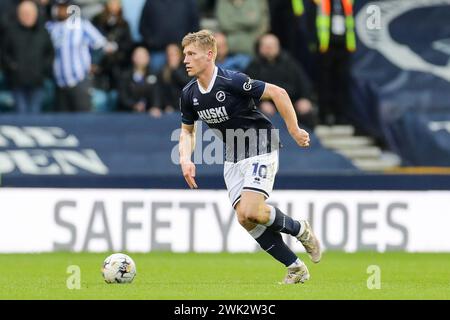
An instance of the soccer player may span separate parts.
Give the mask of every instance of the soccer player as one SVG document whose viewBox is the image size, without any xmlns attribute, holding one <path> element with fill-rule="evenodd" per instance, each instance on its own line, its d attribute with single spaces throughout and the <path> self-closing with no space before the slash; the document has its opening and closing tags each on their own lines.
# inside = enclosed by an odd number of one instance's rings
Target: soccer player
<svg viewBox="0 0 450 320">
<path fill-rule="evenodd" d="M 310 141 L 308 132 L 299 128 L 295 112 L 289 96 L 284 89 L 269 83 L 250 79 L 246 74 L 220 69 L 215 64 L 217 51 L 215 38 L 209 30 L 202 30 L 195 33 L 189 33 L 182 40 L 185 65 L 188 75 L 195 78 L 185 86 L 180 98 L 182 120 L 179 149 L 181 166 L 184 178 L 191 189 L 198 188 L 195 179 L 195 165 L 190 159 L 195 146 L 195 121 L 200 119 L 207 123 L 225 143 L 226 159 L 224 166 L 224 177 L 232 205 L 236 212 L 240 223 L 266 252 L 287 267 L 287 274 L 283 282 L 287 284 L 302 283 L 310 278 L 308 268 L 284 242 L 280 233 L 289 234 L 300 241 L 314 263 L 319 263 L 321 256 L 320 245 L 309 224 L 306 220 L 297 221 L 286 215 L 279 209 L 264 203 L 272 191 L 275 175 L 278 170 L 278 155 L 279 143 L 274 126 L 255 106 L 254 99 L 271 99 L 285 122 L 290 134 L 300 147 L 308 147 Z M 239 149 L 239 143 L 243 143 L 244 147 Z M 254 134 L 256 141 L 251 139 Z"/>
</svg>

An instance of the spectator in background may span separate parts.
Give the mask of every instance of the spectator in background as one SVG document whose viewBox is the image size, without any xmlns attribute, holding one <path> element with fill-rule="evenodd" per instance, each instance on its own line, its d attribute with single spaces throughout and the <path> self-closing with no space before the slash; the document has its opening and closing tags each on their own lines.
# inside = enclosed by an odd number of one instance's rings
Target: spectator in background
<svg viewBox="0 0 450 320">
<path fill-rule="evenodd" d="M 219 25 L 219 29 L 226 34 L 228 40 L 229 50 L 231 54 L 241 53 L 254 56 L 254 46 L 258 38 L 269 30 L 269 13 L 267 0 L 217 0 L 216 13 Z"/>
<path fill-rule="evenodd" d="M 244 54 L 238 54 L 230 55 L 227 40 L 227 38 L 224 33 L 218 32 L 213 35 L 216 39 L 217 46 L 217 50 L 216 65 L 224 69 L 240 71 L 242 72 L 245 71 L 249 64 L 251 59 L 251 56 Z"/>
<path fill-rule="evenodd" d="M 19 4 L 26 0 L 0 0 L 0 41 L 2 38 L 2 29 L 3 31 L 10 20 L 15 20 L 16 16 L 16 9 Z M 31 0 L 38 5 L 40 18 L 38 19 L 41 21 L 49 21 L 51 12 L 50 7 L 51 7 L 50 0 Z"/>
<path fill-rule="evenodd" d="M 47 22 L 47 21 L 51 20 L 51 0 L 35 0 L 38 5 L 39 5 L 40 13 L 41 16 L 43 20 Z"/>
<path fill-rule="evenodd" d="M 251 62 L 246 72 L 250 77 L 275 84 L 285 89 L 291 98 L 299 121 L 302 125 L 307 126 L 312 129 L 315 124 L 313 106 L 311 102 L 311 86 L 310 81 L 301 67 L 293 57 L 288 53 L 281 50 L 278 38 L 272 34 L 266 34 L 259 39 L 257 57 Z M 262 101 L 260 105 L 261 110 L 268 115 L 272 115 L 276 113 L 276 109 L 272 102 L 266 101 Z"/>
<path fill-rule="evenodd" d="M 20 3 L 17 8 L 17 15 L 15 20 L 10 20 L 5 32 L 3 42 L 3 60 L 7 81 L 12 89 L 16 108 L 19 113 L 31 113 L 38 114 L 41 110 L 44 97 L 44 89 L 43 87 L 45 78 L 51 75 L 51 67 L 53 62 L 54 56 L 53 46 L 48 33 L 42 21 L 39 21 L 39 9 L 36 3 L 32 1 L 27 0 Z"/>
<path fill-rule="evenodd" d="M 149 68 L 151 57 L 148 51 L 145 47 L 140 46 L 135 48 L 132 55 L 132 69 L 127 72 L 124 72 L 120 80 L 119 101 L 120 102 L 119 109 L 121 111 L 126 111 L 142 113 L 147 112 L 152 116 L 157 118 L 162 115 L 161 106 L 158 88 L 157 76 L 151 73 Z"/>
<path fill-rule="evenodd" d="M 216 0 L 197 0 L 198 7 L 202 17 L 213 18 L 214 18 L 214 9 L 216 4 Z"/>
<path fill-rule="evenodd" d="M 5 22 L 11 19 L 10 14 L 14 9 L 16 5 L 16 0 L 0 0 L 0 111 L 6 110 L 10 110 L 14 108 L 14 100 L 11 94 L 7 89 L 6 81 L 5 76 L 3 70 L 2 62 L 3 42 L 5 31 Z"/>
<path fill-rule="evenodd" d="M 163 109 L 166 113 L 178 110 L 179 98 L 184 87 L 190 80 L 183 62 L 183 55 L 180 47 L 176 44 L 169 44 L 166 49 L 166 63 L 163 68 L 158 77 L 159 87 L 160 85 L 161 100 Z"/>
<path fill-rule="evenodd" d="M 0 2 L 0 11 L 1 13 L 5 13 L 15 8 L 15 7 L 19 1 L 20 0 L 3 0 L 1 1 Z"/>
<path fill-rule="evenodd" d="M 120 71 L 124 69 L 128 63 L 133 44 L 128 24 L 124 19 L 122 13 L 121 0 L 108 0 L 105 4 L 104 11 L 98 15 L 93 20 L 94 26 L 111 42 L 115 42 L 118 46 L 118 50 L 113 53 L 104 55 L 95 71 L 95 81 L 96 87 L 106 91 L 117 89 L 117 82 L 120 75 Z"/>
<path fill-rule="evenodd" d="M 317 35 L 317 47 L 316 45 L 318 76 L 318 91 L 319 115 L 321 122 L 329 125 L 336 124 L 347 124 L 349 120 L 346 114 L 347 106 L 351 101 L 349 97 L 350 65 L 351 54 L 356 50 L 356 37 L 354 28 L 353 5 L 353 0 L 315 0 L 315 5 L 310 15 L 310 24 L 311 30 L 317 31 L 311 33 Z"/>
<path fill-rule="evenodd" d="M 7 23 L 8 25 L 8 20 L 14 20 L 14 9 L 16 8 L 16 4 L 18 0 L 0 0 L 0 57 L 1 59 L 3 48 L 3 40 L 5 36 L 6 29 Z M 2 62 L 0 58 L 0 79 L 0 83 L 3 84 L 3 80 L 4 76 L 2 72 Z M 3 105 L 2 101 L 0 101 L 0 105 Z M 4 89 L 2 86 L 0 90 Z M 3 95 L 0 98 L 2 100 Z"/>
<path fill-rule="evenodd" d="M 185 34 L 199 30 L 199 16 L 197 4 L 197 0 L 147 0 L 144 6 L 141 17 L 139 29 L 143 40 L 150 52 L 152 59 L 152 70 L 159 72 L 165 63 L 165 48 L 172 43 L 180 43 Z"/>
<path fill-rule="evenodd" d="M 1 44 L 4 37 L 4 33 L 6 30 L 7 25 L 9 20 L 14 20 L 15 18 L 15 10 L 19 0 L 0 0 L 0 47 L 1 49 Z"/>
<path fill-rule="evenodd" d="M 86 111 L 91 111 L 92 107 L 92 98 L 89 91 L 92 89 L 91 81 L 89 77 L 91 70 L 91 54 L 90 50 L 97 50 L 102 49 L 109 55 L 117 49 L 117 44 L 108 42 L 94 26 L 88 21 L 79 17 L 74 17 L 69 19 L 68 7 L 73 3 L 71 0 L 55 0 L 55 21 L 48 22 L 47 26 L 55 48 L 56 56 L 53 68 L 57 85 L 56 106 L 58 111 L 67 111 L 71 112 Z"/>
<path fill-rule="evenodd" d="M 294 4 L 300 4 L 302 12 L 303 10 L 303 0 L 268 0 L 270 16 L 270 28 L 272 33 L 277 36 L 283 49 L 295 56 L 299 40 L 298 35 L 299 28 L 296 22 L 296 16 L 294 13 Z M 309 2 L 313 0 L 305 0 Z"/>
<path fill-rule="evenodd" d="M 16 8 L 20 0 L 1 0 L 0 3 L 0 16 L 2 17 L 2 21 L 4 21 L 5 17 L 6 16 L 12 13 Z"/>
<path fill-rule="evenodd" d="M 305 71 L 311 79 L 315 79 L 316 75 L 314 56 L 309 48 L 311 36 L 308 32 L 308 19 L 306 14 L 310 7 L 315 5 L 313 0 L 269 0 L 269 4 L 271 28 L 271 32 L 278 37 L 282 48 L 290 53 L 301 64 Z"/>
</svg>

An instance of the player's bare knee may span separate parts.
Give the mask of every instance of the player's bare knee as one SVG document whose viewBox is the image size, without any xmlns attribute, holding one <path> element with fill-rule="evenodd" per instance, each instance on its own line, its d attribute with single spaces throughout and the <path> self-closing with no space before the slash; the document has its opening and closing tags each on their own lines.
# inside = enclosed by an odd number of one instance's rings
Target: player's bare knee
<svg viewBox="0 0 450 320">
<path fill-rule="evenodd" d="M 237 212 L 237 216 L 239 224 L 243 226 L 245 226 L 248 222 L 245 216 L 239 213 L 239 211 L 235 211 Z"/>
<path fill-rule="evenodd" d="M 238 221 L 241 225 L 245 225 L 243 224 L 247 223 L 246 216 L 245 218 L 244 212 L 242 208 L 241 204 L 240 202 L 236 204 L 235 209 L 237 215 Z"/>
<path fill-rule="evenodd" d="M 260 206 L 251 205 L 244 202 L 240 202 L 236 207 L 236 210 L 238 215 L 238 219 L 241 224 L 244 224 L 250 222 L 254 223 L 258 223 L 259 216 L 258 207 Z"/>
<path fill-rule="evenodd" d="M 247 221 L 258 224 L 259 222 L 259 215 L 257 210 L 252 209 L 245 212 L 245 216 Z"/>
</svg>

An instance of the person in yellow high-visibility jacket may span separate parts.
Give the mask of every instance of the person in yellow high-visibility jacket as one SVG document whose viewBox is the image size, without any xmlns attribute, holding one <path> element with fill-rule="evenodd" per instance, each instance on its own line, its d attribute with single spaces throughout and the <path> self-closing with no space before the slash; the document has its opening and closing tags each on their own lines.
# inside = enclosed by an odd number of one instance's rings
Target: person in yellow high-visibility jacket
<svg viewBox="0 0 450 320">
<path fill-rule="evenodd" d="M 348 117 L 346 111 L 350 102 L 349 95 L 349 87 L 350 61 L 351 55 L 356 49 L 356 38 L 353 11 L 353 0 L 314 0 L 317 11 L 315 17 L 315 24 L 317 35 L 317 70 L 318 90 L 319 115 L 321 122 L 327 124 L 343 124 L 348 123 Z"/>
<path fill-rule="evenodd" d="M 353 5 L 353 0 L 314 0 L 318 7 L 318 12 L 316 20 L 319 44 L 319 52 L 325 52 L 329 49 L 330 41 L 330 29 L 335 28 L 337 32 L 332 32 L 341 36 L 345 31 L 345 44 L 348 51 L 352 52 L 356 50 L 356 38 L 354 28 Z M 338 15 L 331 15 L 337 13 L 336 11 L 332 12 L 332 6 L 336 7 L 340 1 L 343 12 L 338 13 Z M 342 13 L 344 20 L 340 20 L 339 22 L 334 22 L 337 20 L 331 20 L 336 18 L 341 19 Z M 337 29 L 341 29 L 338 32 Z"/>
</svg>

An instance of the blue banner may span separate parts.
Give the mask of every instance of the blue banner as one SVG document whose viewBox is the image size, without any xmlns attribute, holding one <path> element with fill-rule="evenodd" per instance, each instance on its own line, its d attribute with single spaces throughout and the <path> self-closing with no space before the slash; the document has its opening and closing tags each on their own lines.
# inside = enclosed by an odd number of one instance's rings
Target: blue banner
<svg viewBox="0 0 450 320">
<path fill-rule="evenodd" d="M 353 109 L 348 111 L 354 121 L 359 124 L 374 136 L 385 140 L 391 149 L 401 156 L 405 165 L 422 166 L 450 166 L 450 0 L 405 0 L 365 1 L 356 1 L 356 28 L 358 36 L 358 49 L 354 56 L 352 71 L 352 87 Z"/>
<path fill-rule="evenodd" d="M 70 176 L 101 177 L 182 177 L 178 163 L 178 142 L 180 123 L 179 114 L 165 116 L 160 119 L 153 119 L 146 115 L 128 114 L 46 114 L 37 116 L 1 115 L 0 120 L 0 173 L 3 177 L 38 176 L 63 176 L 70 180 Z M 357 171 L 349 160 L 322 147 L 316 137 L 312 135 L 312 147 L 308 149 L 299 148 L 288 134 L 282 119 L 277 117 L 273 120 L 280 132 L 284 146 L 281 151 L 281 164 L 280 173 L 284 175 L 317 172 Z M 197 164 L 197 172 L 198 176 L 207 175 L 222 176 L 222 159 L 214 158 L 216 162 L 210 163 L 206 156 L 215 139 L 205 139 L 206 125 L 198 124 L 197 137 L 197 149 L 194 158 Z M 216 142 L 221 150 L 222 141 Z"/>
</svg>

